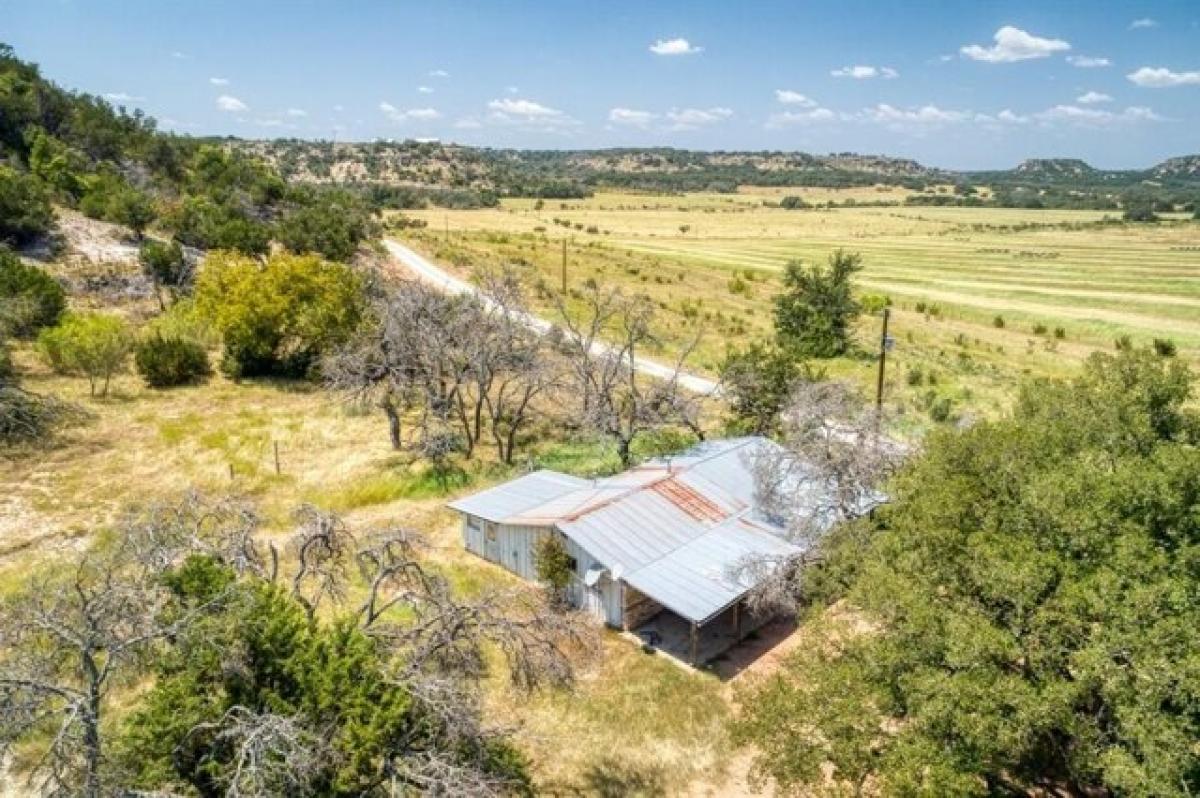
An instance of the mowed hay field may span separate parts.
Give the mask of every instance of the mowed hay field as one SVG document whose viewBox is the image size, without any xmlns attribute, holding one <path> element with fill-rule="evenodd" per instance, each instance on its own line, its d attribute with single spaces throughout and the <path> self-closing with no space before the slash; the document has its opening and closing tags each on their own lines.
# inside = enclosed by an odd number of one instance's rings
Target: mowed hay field
<svg viewBox="0 0 1200 798">
<path fill-rule="evenodd" d="M 943 396 L 961 412 L 990 414 L 1005 406 L 1020 375 L 1062 375 L 1095 349 L 1112 349 L 1116 337 L 1129 335 L 1136 344 L 1169 337 L 1187 358 L 1200 357 L 1200 224 L 1182 217 L 1148 225 L 1121 224 L 1114 212 L 863 205 L 869 202 L 902 202 L 907 190 L 894 187 L 846 189 L 745 189 L 737 194 L 665 195 L 602 193 L 585 200 L 507 200 L 495 210 L 404 212 L 428 225 L 400 236 L 460 272 L 510 262 L 525 273 L 543 310 L 549 312 L 560 284 L 562 238 L 568 241 L 568 291 L 590 278 L 644 292 L 660 305 L 660 331 L 667 356 L 700 328 L 706 333 L 691 365 L 714 372 L 726 348 L 770 333 L 771 303 L 788 260 L 823 261 L 837 247 L 861 253 L 865 269 L 856 280 L 861 292 L 888 296 L 893 303 L 892 334 L 897 339 L 887 390 L 902 411 L 921 413 Z M 831 372 L 871 384 L 875 366 L 865 353 L 830 365 Z M 815 204 L 854 202 L 856 206 L 786 210 L 768 205 L 791 193 Z M 859 336 L 864 351 L 877 347 L 879 319 L 864 318 Z"/>
</svg>

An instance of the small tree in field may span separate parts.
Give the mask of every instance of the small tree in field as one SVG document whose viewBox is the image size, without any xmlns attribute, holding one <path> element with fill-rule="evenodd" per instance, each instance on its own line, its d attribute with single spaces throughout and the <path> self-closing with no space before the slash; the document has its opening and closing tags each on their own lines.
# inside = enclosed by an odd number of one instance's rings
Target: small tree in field
<svg viewBox="0 0 1200 798">
<path fill-rule="evenodd" d="M 565 603 L 567 590 L 571 577 L 574 573 L 573 562 L 562 539 L 558 534 L 552 532 L 542 537 L 538 542 L 535 551 L 535 562 L 538 579 L 548 585 L 552 601 L 559 606 Z"/>
<path fill-rule="evenodd" d="M 69 314 L 57 327 L 45 329 L 38 338 L 38 349 L 49 365 L 60 373 L 84 375 L 89 379 L 91 396 L 106 396 L 112 376 L 122 370 L 132 349 L 133 338 L 127 324 L 117 316 L 98 313 Z"/>
<path fill-rule="evenodd" d="M 147 240 L 142 245 L 139 252 L 139 261 L 145 274 L 153 281 L 160 308 L 165 309 L 165 304 L 162 295 L 162 289 L 166 287 L 173 292 L 186 285 L 191 276 L 191 271 L 184 256 L 181 245 L 177 241 L 165 242 L 154 240 Z"/>
<path fill-rule="evenodd" d="M 839 249 L 830 255 L 827 265 L 806 267 L 800 260 L 787 263 L 784 279 L 785 290 L 775 300 L 775 326 L 780 344 L 808 357 L 829 358 L 846 354 L 851 346 L 851 328 L 862 307 L 852 295 L 851 278 L 862 269 L 861 255 Z"/>
</svg>

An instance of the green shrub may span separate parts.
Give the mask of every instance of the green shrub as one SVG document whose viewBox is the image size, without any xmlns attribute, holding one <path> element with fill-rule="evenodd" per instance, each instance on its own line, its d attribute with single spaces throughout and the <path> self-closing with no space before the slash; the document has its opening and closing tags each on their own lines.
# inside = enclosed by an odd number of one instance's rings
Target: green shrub
<svg viewBox="0 0 1200 798">
<path fill-rule="evenodd" d="M 993 320 L 993 326 L 998 329 L 1003 329 L 1006 325 L 1005 319 L 1000 315 L 996 315 Z"/>
<path fill-rule="evenodd" d="M 1066 338 L 1066 332 L 1065 328 L 1061 326 L 1057 326 L 1054 330 L 1054 338 L 1061 340 Z"/>
<path fill-rule="evenodd" d="M 1155 353 L 1162 357 L 1174 357 L 1177 353 L 1177 347 L 1174 341 L 1170 339 L 1158 338 L 1154 338 L 1152 344 Z"/>
<path fill-rule="evenodd" d="M 951 416 L 952 406 L 952 400 L 948 397 L 942 396 L 934 398 L 929 407 L 929 414 L 932 420 L 937 423 L 943 423 L 949 420 Z"/>
<path fill-rule="evenodd" d="M 113 315 L 98 313 L 68 314 L 57 327 L 43 329 L 38 338 L 38 348 L 43 358 L 55 371 L 65 374 L 78 374 L 88 377 L 91 396 L 106 396 L 112 376 L 124 367 L 132 345 L 132 336 L 125 320 Z"/>
<path fill-rule="evenodd" d="M 232 205 L 220 203 L 208 196 L 189 197 L 166 222 L 176 230 L 176 238 L 185 244 L 203 249 L 227 249 L 249 254 L 266 254 L 270 241 L 270 228 Z"/>
<path fill-rule="evenodd" d="M 0 242 L 18 246 L 26 244 L 48 233 L 53 224 L 54 217 L 49 194 L 37 178 L 0 164 Z"/>
<path fill-rule="evenodd" d="M 203 346 L 194 341 L 179 337 L 165 337 L 160 334 L 153 334 L 141 339 L 135 350 L 135 365 L 138 372 L 148 386 L 155 388 L 164 388 L 201 382 L 212 374 L 208 356 Z"/>
<path fill-rule="evenodd" d="M 364 296 L 360 277 L 346 266 L 311 255 L 303 256 L 280 254 L 270 257 L 265 263 L 229 252 L 211 253 L 200 269 L 195 288 L 196 311 L 221 334 L 225 349 L 221 368 L 232 377 L 269 375 L 299 377 L 309 376 L 321 354 L 347 338 L 362 317 Z"/>
<path fill-rule="evenodd" d="M 1033 334 L 1038 335 L 1042 335 L 1046 334 L 1048 330 L 1046 325 L 1041 323 L 1036 323 L 1032 328 Z"/>
<path fill-rule="evenodd" d="M 32 335 L 42 328 L 57 324 L 66 307 L 65 291 L 56 280 L 39 267 L 27 264 L 10 251 L 0 246 L 0 332 L 6 331 L 10 334 L 20 336 Z"/>
<path fill-rule="evenodd" d="M 346 191 L 325 191 L 302 196 L 306 203 L 286 214 L 279 224 L 276 233 L 281 243 L 295 254 L 315 253 L 332 260 L 347 261 L 353 256 L 361 241 L 375 233 L 376 227 L 365 204 Z"/>
</svg>

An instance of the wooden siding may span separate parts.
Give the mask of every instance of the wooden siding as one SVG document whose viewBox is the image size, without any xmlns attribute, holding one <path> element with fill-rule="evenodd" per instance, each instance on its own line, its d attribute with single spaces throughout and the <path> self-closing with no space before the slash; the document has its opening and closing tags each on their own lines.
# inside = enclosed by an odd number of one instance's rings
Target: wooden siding
<svg viewBox="0 0 1200 798">
<path fill-rule="evenodd" d="M 533 581 L 537 579 L 535 558 L 536 544 L 540 536 L 549 532 L 545 527 L 517 526 L 497 524 L 464 514 L 462 524 L 464 546 L 468 550 L 490 561 L 498 564 L 527 580 Z"/>
<path fill-rule="evenodd" d="M 547 527 L 515 526 L 496 524 L 463 513 L 462 524 L 463 543 L 466 549 L 530 581 L 537 582 L 536 565 L 536 545 L 541 536 L 550 533 Z M 584 583 L 584 576 L 593 565 L 601 565 L 587 551 L 568 538 L 564 538 L 568 554 L 576 560 L 576 569 L 568 588 L 568 598 L 573 606 L 585 610 L 608 625 L 617 628 L 622 628 L 624 615 L 624 591 L 628 589 L 623 582 L 613 580 L 606 574 L 590 589 Z"/>
<path fill-rule="evenodd" d="M 584 578 L 590 568 L 594 566 L 604 567 L 591 554 L 569 538 L 565 538 L 567 553 L 576 560 L 576 572 L 567 591 L 573 605 L 586 611 L 598 619 L 615 628 L 621 628 L 623 615 L 623 582 L 613 580 L 606 574 L 595 585 L 589 588 L 584 582 Z"/>
</svg>

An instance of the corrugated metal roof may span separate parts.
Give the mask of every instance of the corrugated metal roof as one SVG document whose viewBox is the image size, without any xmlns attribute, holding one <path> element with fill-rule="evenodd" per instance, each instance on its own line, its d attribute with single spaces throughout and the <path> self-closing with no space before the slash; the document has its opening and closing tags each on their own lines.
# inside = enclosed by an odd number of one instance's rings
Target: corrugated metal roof
<svg viewBox="0 0 1200 798">
<path fill-rule="evenodd" d="M 690 621 L 703 622 L 735 601 L 751 587 L 732 573 L 749 558 L 772 558 L 801 553 L 801 549 L 785 540 L 781 529 L 759 516 L 754 506 L 753 460 L 758 452 L 778 445 L 760 436 L 705 442 L 676 457 L 656 459 L 620 475 L 590 482 L 547 471 L 539 472 L 449 505 L 454 508 L 506 524 L 555 526 L 609 569 L 614 579 L 622 579 Z"/>
<path fill-rule="evenodd" d="M 778 537 L 761 524 L 739 516 L 730 519 L 624 577 L 626 582 L 687 620 L 703 623 L 736 601 L 754 585 L 748 574 L 740 571 L 748 562 L 780 559 L 802 553 L 800 548 Z"/>
<path fill-rule="evenodd" d="M 599 483 L 596 490 L 605 491 L 610 486 L 623 488 L 604 502 L 592 502 L 583 511 L 563 515 L 555 525 L 618 575 L 632 572 L 703 534 L 707 530 L 752 506 L 753 488 L 750 459 L 758 447 L 776 445 L 762 438 L 738 438 L 704 443 L 675 458 L 653 460 L 625 474 Z M 542 514 L 547 508 L 537 508 L 530 513 Z"/>
<path fill-rule="evenodd" d="M 495 487 L 452 502 L 448 506 L 453 509 L 497 523 L 504 523 L 509 517 L 552 500 L 559 496 L 570 493 L 590 483 L 575 477 L 548 470 L 540 470 Z M 541 525 L 551 525 L 554 520 L 549 520 Z"/>
</svg>

